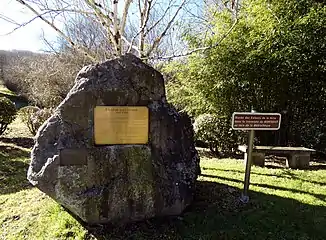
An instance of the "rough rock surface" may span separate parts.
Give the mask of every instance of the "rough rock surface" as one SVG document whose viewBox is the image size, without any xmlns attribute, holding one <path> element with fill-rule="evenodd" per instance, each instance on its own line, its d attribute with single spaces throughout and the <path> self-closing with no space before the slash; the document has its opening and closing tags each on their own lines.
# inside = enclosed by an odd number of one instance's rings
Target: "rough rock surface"
<svg viewBox="0 0 326 240">
<path fill-rule="evenodd" d="M 164 82 L 162 75 L 133 55 L 126 55 L 119 58 L 99 64 L 85 67 L 79 72 L 74 85 L 63 102 L 58 107 L 53 115 L 41 126 L 36 136 L 36 143 L 32 151 L 30 165 L 27 176 L 29 181 L 84 221 L 90 224 L 111 222 L 112 223 L 122 223 L 139 220 L 156 216 L 180 214 L 192 201 L 195 190 L 195 181 L 199 172 L 199 158 L 193 143 L 193 129 L 189 118 L 185 115 L 181 115 L 171 106 L 166 102 Z M 94 143 L 94 127 L 93 116 L 94 106 L 147 106 L 149 110 L 149 143 L 145 145 L 113 145 L 99 146 Z"/>
</svg>

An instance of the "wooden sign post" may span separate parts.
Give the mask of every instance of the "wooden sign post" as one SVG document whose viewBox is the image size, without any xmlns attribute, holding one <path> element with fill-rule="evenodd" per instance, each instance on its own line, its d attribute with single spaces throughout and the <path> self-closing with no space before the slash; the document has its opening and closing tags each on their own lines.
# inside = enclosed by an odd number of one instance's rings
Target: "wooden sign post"
<svg viewBox="0 0 326 240">
<path fill-rule="evenodd" d="M 244 182 L 244 189 L 241 198 L 241 202 L 248 203 L 249 199 L 248 193 L 250 181 L 250 175 L 252 159 L 252 154 L 254 142 L 254 130 L 278 130 L 280 127 L 281 119 L 281 115 L 278 113 L 258 113 L 253 110 L 250 112 L 237 112 L 233 113 L 232 118 L 232 128 L 235 130 L 249 130 L 248 150 L 247 154 L 246 163 L 245 177 Z"/>
</svg>

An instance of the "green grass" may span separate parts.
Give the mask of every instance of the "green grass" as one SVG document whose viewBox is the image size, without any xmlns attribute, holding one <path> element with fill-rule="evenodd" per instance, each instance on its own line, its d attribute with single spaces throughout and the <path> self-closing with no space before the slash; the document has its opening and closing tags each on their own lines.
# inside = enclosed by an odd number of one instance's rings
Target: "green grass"
<svg viewBox="0 0 326 240">
<path fill-rule="evenodd" d="M 325 226 L 326 222 L 326 174 L 325 165 L 319 165 L 320 170 L 316 164 L 312 170 L 293 170 L 282 168 L 268 168 L 252 167 L 251 176 L 250 194 L 251 200 L 249 204 L 237 213 L 231 212 L 226 213 L 218 218 L 223 218 L 221 230 L 226 233 L 226 239 L 240 239 L 244 238 L 251 239 L 326 239 L 326 230 Z M 202 175 L 199 180 L 218 183 L 228 187 L 232 193 L 234 189 L 238 191 L 243 188 L 244 168 L 242 161 L 237 161 L 230 159 L 217 160 L 215 159 L 206 159 L 201 163 L 202 171 Z"/>
<path fill-rule="evenodd" d="M 51 199 L 37 189 L 31 186 L 26 179 L 26 172 L 28 167 L 30 150 L 18 147 L 14 145 L 1 143 L 0 146 L 0 220 L 0 239 L 10 239 L 14 240 L 19 239 L 82 239 L 86 236 L 87 231 L 82 228 L 80 224 Z"/>
<path fill-rule="evenodd" d="M 30 132 L 26 124 L 23 123 L 21 118 L 20 117 L 18 113 L 17 116 L 13 123 L 8 126 L 4 134 L 2 135 L 1 135 L 0 139 L 2 138 L 21 139 L 27 139 L 27 138 L 31 139 L 33 136 Z"/>
<path fill-rule="evenodd" d="M 326 174 L 325 165 L 319 164 L 313 166 L 311 170 L 293 170 L 272 166 L 264 168 L 252 167 L 250 194 L 250 202 L 245 205 L 238 200 L 243 186 L 244 167 L 242 160 L 228 159 L 217 159 L 208 157 L 202 154 L 201 162 L 202 174 L 198 180 L 195 201 L 180 217 L 159 218 L 119 227 L 105 226 L 98 226 L 87 229 L 83 226 L 54 201 L 37 189 L 31 186 L 26 179 L 26 173 L 29 162 L 30 149 L 19 146 L 19 140 L 9 141 L 11 137 L 0 139 L 0 185 L 0 239 L 98 239 L 203 239 L 293 239 L 297 240 L 310 239 L 326 239 Z"/>
</svg>

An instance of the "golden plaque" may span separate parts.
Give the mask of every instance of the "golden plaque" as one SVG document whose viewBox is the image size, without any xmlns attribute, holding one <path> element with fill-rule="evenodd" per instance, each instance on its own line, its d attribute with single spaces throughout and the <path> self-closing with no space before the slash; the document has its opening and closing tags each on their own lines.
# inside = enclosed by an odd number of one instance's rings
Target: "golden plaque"
<svg viewBox="0 0 326 240">
<path fill-rule="evenodd" d="M 112 144 L 148 144 L 149 119 L 149 112 L 147 107 L 122 106 L 96 106 L 94 110 L 94 130 L 95 144 L 103 145 Z"/>
</svg>

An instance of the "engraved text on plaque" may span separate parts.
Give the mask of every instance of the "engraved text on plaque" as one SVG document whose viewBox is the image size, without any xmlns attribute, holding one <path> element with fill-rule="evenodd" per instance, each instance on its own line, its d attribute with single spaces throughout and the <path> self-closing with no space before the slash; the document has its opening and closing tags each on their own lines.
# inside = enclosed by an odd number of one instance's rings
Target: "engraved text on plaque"
<svg viewBox="0 0 326 240">
<path fill-rule="evenodd" d="M 144 106 L 96 106 L 94 110 L 94 132 L 95 144 L 103 145 L 110 144 L 147 144 L 148 140 L 149 122 L 149 117 L 148 108 Z"/>
</svg>

